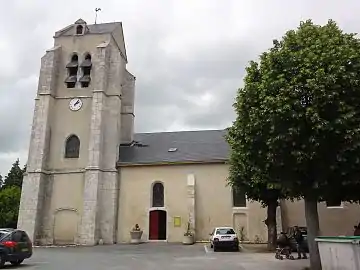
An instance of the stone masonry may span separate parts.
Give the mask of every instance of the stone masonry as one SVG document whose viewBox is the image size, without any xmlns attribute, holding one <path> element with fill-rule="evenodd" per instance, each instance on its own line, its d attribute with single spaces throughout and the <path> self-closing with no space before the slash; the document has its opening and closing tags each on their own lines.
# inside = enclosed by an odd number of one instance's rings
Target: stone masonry
<svg viewBox="0 0 360 270">
<path fill-rule="evenodd" d="M 109 29 L 108 33 L 103 29 L 97 34 L 97 28 L 88 28 L 85 22 L 80 21 L 85 28 L 84 34 L 76 36 L 75 24 L 67 27 L 55 33 L 55 47 L 47 51 L 41 62 L 38 91 L 35 105 L 26 175 L 24 179 L 17 227 L 26 230 L 34 243 L 53 244 L 54 240 L 55 213 L 60 209 L 72 209 L 79 214 L 78 228 L 74 239 L 75 243 L 85 245 L 96 245 L 100 239 L 106 244 L 116 243 L 117 216 L 119 187 L 116 164 L 121 141 L 127 142 L 132 139 L 134 115 L 133 110 L 135 79 L 126 69 L 126 53 L 122 51 L 124 47 L 122 36 L 122 30 L 119 23 L 114 23 L 114 27 Z M 76 117 L 83 117 L 84 122 L 89 121 L 89 135 L 83 137 L 79 136 L 82 146 L 85 150 L 87 160 L 64 161 L 64 157 L 54 156 L 53 149 L 59 148 L 54 142 L 65 142 L 66 138 L 61 132 L 61 126 L 57 127 L 52 121 L 56 118 L 61 101 L 77 97 L 89 100 L 90 109 L 88 114 L 78 113 Z M 64 59 L 71 59 L 71 51 L 79 53 L 79 61 L 86 52 L 92 52 L 91 88 L 67 89 L 63 79 L 67 77 Z M 61 205 L 62 200 L 60 196 L 64 196 L 54 189 L 57 179 L 65 179 L 54 177 L 58 174 L 68 174 L 70 178 L 79 173 L 83 174 L 82 206 L 77 208 L 67 205 Z M 72 125 L 83 124 L 70 121 L 67 128 L 71 130 Z M 124 92 L 124 101 L 126 105 L 123 110 L 122 90 Z M 58 199 L 52 199 L 55 193 Z M 75 164 L 84 164 L 79 167 Z M 54 124 L 51 130 L 50 125 Z"/>
<path fill-rule="evenodd" d="M 27 167 L 27 172 L 24 178 L 23 183 L 20 206 L 19 208 L 18 227 L 27 231 L 32 241 L 36 240 L 42 221 L 42 214 L 44 191 L 47 176 L 45 172 L 50 135 L 49 128 L 49 114 L 55 92 L 59 58 L 61 51 L 61 47 L 56 47 L 47 51 L 41 62 L 41 66 L 37 97 L 35 101 L 35 105 L 30 144 Z"/>
<path fill-rule="evenodd" d="M 193 174 L 188 174 L 187 179 L 187 203 L 188 207 L 189 217 L 190 228 L 195 231 L 196 226 L 195 222 L 196 218 L 195 213 L 195 188 L 196 187 L 195 182 L 195 175 Z"/>
</svg>

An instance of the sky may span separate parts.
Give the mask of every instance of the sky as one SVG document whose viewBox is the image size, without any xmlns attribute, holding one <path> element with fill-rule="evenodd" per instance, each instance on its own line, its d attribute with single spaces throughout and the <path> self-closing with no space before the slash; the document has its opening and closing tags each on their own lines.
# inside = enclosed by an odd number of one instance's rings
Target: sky
<svg viewBox="0 0 360 270">
<path fill-rule="evenodd" d="M 136 76 L 135 116 L 135 132 L 211 129 L 227 128 L 235 118 L 232 105 L 237 91 L 243 84 L 245 68 L 250 60 L 256 60 L 259 54 L 271 47 L 273 39 L 279 39 L 287 30 L 296 28 L 302 20 L 311 19 L 318 24 L 325 24 L 328 19 L 334 19 L 346 32 L 360 32 L 360 1 L 352 0 L 341 1 L 335 0 L 304 0 L 300 1 L 276 0 L 126 0 L 51 0 L 14 1 L 2 1 L 2 13 L 0 17 L 0 54 L 2 58 L 0 62 L 0 174 L 5 175 L 15 160 L 19 158 L 22 165 L 26 163 L 40 64 L 40 59 L 53 44 L 53 34 L 59 30 L 81 18 L 89 24 L 95 23 L 95 8 L 102 8 L 98 15 L 98 23 L 119 21 L 123 22 L 124 32 L 128 58 L 128 70 Z"/>
</svg>

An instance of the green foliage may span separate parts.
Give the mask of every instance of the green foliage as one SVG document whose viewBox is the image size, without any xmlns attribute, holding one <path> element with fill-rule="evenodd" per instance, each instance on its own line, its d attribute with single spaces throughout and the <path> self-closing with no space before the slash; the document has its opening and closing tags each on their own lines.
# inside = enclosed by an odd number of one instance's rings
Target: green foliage
<svg viewBox="0 0 360 270">
<path fill-rule="evenodd" d="M 23 175 L 25 171 L 24 171 L 26 167 L 23 169 L 20 168 L 20 163 L 18 158 L 13 164 L 7 176 L 5 177 L 3 185 L 4 189 L 6 187 L 13 186 L 17 186 L 21 188 L 22 186 Z"/>
<path fill-rule="evenodd" d="M 1 175 L 0 178 L 0 227 L 16 227 L 17 225 L 18 211 L 20 202 L 22 182 L 23 180 L 23 175 L 25 171 L 26 167 L 25 166 L 22 170 L 19 165 L 19 160 L 16 160 L 11 168 L 8 173 L 3 182 Z"/>
<path fill-rule="evenodd" d="M 312 197 L 321 200 L 331 198 L 346 200 L 358 199 L 358 183 L 360 177 L 360 43 L 354 34 L 345 34 L 331 19 L 325 26 L 317 26 L 309 20 L 301 23 L 297 30 L 288 31 L 280 41 L 274 40 L 274 45 L 269 51 L 262 54 L 259 63 L 252 61 L 246 69 L 245 85 L 238 92 L 234 106 L 237 114 L 236 120 L 229 130 L 227 138 L 231 148 L 229 183 L 246 188 L 251 198 L 266 202 L 267 196 Z M 274 191 L 268 195 L 269 188 Z"/>
<path fill-rule="evenodd" d="M 20 198 L 21 194 L 21 190 L 19 187 L 15 186 L 10 186 L 12 187 L 3 188 L 0 192 L 0 227 L 16 227 L 19 207 Z"/>
<path fill-rule="evenodd" d="M 303 197 L 305 202 L 305 213 L 308 230 L 311 269 L 321 269 L 320 257 L 317 245 L 314 240 L 319 232 L 317 201 L 328 200 L 359 201 L 360 173 L 360 43 L 354 34 L 346 34 L 331 20 L 324 26 L 315 25 L 310 20 L 301 23 L 298 29 L 287 32 L 280 41 L 274 39 L 272 48 L 260 56 L 259 62 L 252 61 L 247 68 L 244 88 L 239 90 L 234 106 L 237 114 L 237 119 L 229 130 L 227 139 L 231 147 L 229 182 L 233 185 L 247 188 L 252 198 L 266 203 L 267 196 L 279 195 L 291 198 Z M 273 195 L 267 194 L 269 190 L 273 190 Z M 249 191 L 252 186 L 255 191 Z"/>
</svg>

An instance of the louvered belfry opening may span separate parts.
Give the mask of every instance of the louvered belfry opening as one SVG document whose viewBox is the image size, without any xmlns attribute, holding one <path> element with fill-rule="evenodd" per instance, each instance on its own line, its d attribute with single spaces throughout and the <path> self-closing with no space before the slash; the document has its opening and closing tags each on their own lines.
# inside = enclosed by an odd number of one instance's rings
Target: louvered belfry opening
<svg viewBox="0 0 360 270">
<path fill-rule="evenodd" d="M 92 65 L 91 56 L 90 54 L 86 54 L 84 60 L 81 64 L 82 73 L 82 77 L 80 79 L 81 87 L 84 88 L 89 87 L 90 81 L 91 83 L 91 73 Z"/>
<path fill-rule="evenodd" d="M 66 85 L 67 83 L 67 88 L 75 88 L 77 80 L 78 66 L 78 56 L 77 54 L 73 54 L 70 61 L 66 66 L 68 75 L 65 81 Z"/>
</svg>

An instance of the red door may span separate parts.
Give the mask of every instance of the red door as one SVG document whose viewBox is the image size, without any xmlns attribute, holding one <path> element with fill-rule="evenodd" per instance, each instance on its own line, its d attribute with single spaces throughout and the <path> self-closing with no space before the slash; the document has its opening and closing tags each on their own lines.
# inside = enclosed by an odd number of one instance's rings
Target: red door
<svg viewBox="0 0 360 270">
<path fill-rule="evenodd" d="M 156 211 L 150 211 L 149 216 L 149 240 L 158 240 L 159 234 L 159 212 L 155 210 Z"/>
</svg>

